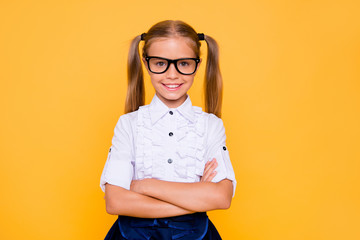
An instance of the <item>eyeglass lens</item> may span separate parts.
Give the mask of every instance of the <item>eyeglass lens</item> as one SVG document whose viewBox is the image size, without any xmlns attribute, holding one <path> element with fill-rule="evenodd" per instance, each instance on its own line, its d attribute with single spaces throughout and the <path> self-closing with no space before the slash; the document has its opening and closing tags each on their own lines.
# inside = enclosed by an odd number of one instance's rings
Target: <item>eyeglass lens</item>
<svg viewBox="0 0 360 240">
<path fill-rule="evenodd" d="M 183 74 L 191 74 L 195 72 L 197 65 L 197 63 L 195 59 L 177 59 L 179 60 L 175 60 L 174 64 L 176 64 L 176 67 L 179 72 Z M 160 58 L 153 57 L 148 60 L 150 70 L 155 73 L 162 73 L 166 71 L 169 66 L 169 60 Z"/>
</svg>

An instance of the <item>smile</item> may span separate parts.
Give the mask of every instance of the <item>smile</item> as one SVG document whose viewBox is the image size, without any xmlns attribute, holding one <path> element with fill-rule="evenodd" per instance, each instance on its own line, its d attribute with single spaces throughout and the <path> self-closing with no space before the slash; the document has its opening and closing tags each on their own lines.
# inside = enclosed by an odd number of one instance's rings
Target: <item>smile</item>
<svg viewBox="0 0 360 240">
<path fill-rule="evenodd" d="M 163 84 L 164 87 L 169 90 L 172 91 L 176 90 L 180 88 L 182 84 Z"/>
</svg>

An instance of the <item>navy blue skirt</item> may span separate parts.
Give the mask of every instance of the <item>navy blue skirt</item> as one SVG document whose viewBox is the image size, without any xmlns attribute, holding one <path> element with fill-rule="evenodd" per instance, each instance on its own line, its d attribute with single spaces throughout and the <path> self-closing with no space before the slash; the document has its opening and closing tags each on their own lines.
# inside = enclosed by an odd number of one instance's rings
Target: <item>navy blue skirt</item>
<svg viewBox="0 0 360 240">
<path fill-rule="evenodd" d="M 205 212 L 198 213 L 166 218 L 140 218 L 123 216 L 119 216 L 107 234 L 104 240 L 183 240 L 221 240 L 221 237 L 215 227 L 209 219 Z"/>
</svg>

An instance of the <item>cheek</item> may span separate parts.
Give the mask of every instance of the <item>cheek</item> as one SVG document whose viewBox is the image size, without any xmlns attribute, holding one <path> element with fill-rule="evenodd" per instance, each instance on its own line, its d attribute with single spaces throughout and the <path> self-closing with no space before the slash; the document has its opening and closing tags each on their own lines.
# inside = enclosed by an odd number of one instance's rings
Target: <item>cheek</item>
<svg viewBox="0 0 360 240">
<path fill-rule="evenodd" d="M 154 86 L 154 84 L 159 84 L 159 83 L 162 79 L 161 74 L 155 74 L 151 73 L 150 76 L 151 82 Z"/>
<path fill-rule="evenodd" d="M 186 76 L 185 80 L 187 81 L 185 82 L 192 83 L 194 80 L 194 75 L 192 76 Z"/>
</svg>

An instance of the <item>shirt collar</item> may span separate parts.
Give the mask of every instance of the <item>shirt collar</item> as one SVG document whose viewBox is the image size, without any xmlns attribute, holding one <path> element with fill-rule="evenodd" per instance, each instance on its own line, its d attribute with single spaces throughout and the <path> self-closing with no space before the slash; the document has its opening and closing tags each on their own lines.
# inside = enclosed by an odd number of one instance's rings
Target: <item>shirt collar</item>
<svg viewBox="0 0 360 240">
<path fill-rule="evenodd" d="M 195 113 L 193 109 L 191 101 L 189 96 L 188 95 L 184 103 L 178 107 L 173 109 L 169 108 L 158 98 L 156 94 L 155 95 L 152 100 L 149 107 L 152 124 L 154 124 L 161 118 L 171 110 L 176 111 L 177 111 L 184 117 L 192 122 L 194 122 L 195 118 Z"/>
</svg>

